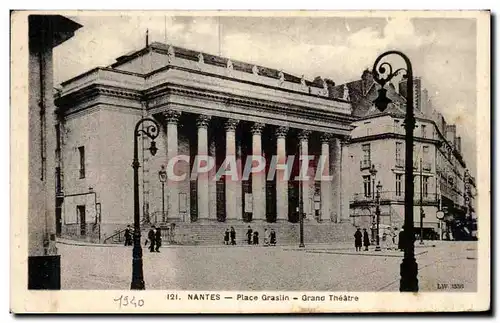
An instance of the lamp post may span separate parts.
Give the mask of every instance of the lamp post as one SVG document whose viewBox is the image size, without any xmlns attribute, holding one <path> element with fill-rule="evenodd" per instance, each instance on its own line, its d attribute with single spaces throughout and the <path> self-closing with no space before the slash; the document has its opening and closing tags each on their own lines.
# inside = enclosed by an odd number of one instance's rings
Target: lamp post
<svg viewBox="0 0 500 323">
<path fill-rule="evenodd" d="M 299 202 L 298 210 L 299 216 L 299 248 L 305 248 L 304 239 L 304 212 L 303 193 L 303 189 L 301 181 L 300 183 L 301 177 L 301 176 L 298 176 L 298 180 L 299 190 L 298 194 Z M 301 148 L 300 150 L 301 145 L 299 141 L 298 149 L 298 153 L 299 159 L 300 161 L 301 152 Z M 300 175 L 300 169 L 299 171 L 299 175 Z"/>
<path fill-rule="evenodd" d="M 134 175 L 134 221 L 134 242 L 133 251 L 132 274 L 131 289 L 136 290 L 144 290 L 145 286 L 143 272 L 142 250 L 140 240 L 141 236 L 140 229 L 139 187 L 138 172 L 140 165 L 138 158 L 138 136 L 145 135 L 151 139 L 150 153 L 154 156 L 158 150 L 154 139 L 158 138 L 159 130 L 159 125 L 154 119 L 148 118 L 143 118 L 137 122 L 134 131 L 134 155 L 132 164 Z M 139 128 L 145 123 L 153 123 L 145 127 Z"/>
<path fill-rule="evenodd" d="M 423 239 L 423 219 L 425 216 L 423 206 L 423 184 L 422 165 L 422 158 L 420 158 L 420 243 L 421 245 L 424 244 Z"/>
<path fill-rule="evenodd" d="M 372 178 L 372 200 L 374 205 L 376 205 L 375 196 L 375 182 L 377 171 L 374 164 L 371 164 L 371 168 L 370 168 L 369 172 Z M 372 235 L 371 239 L 372 243 L 375 241 L 376 238 L 375 235 L 376 228 L 375 230 L 376 221 L 375 216 L 372 217 L 372 227 L 371 231 Z"/>
<path fill-rule="evenodd" d="M 299 181 L 299 233 L 300 237 L 299 248 L 303 248 L 305 247 L 304 240 L 304 211 L 303 196 L 303 192 L 302 185 Z"/>
<path fill-rule="evenodd" d="M 161 183 L 162 189 L 162 223 L 165 223 L 166 221 L 165 210 L 165 199 L 164 188 L 167 177 L 167 175 L 164 164 L 163 166 L 162 164 L 161 169 L 158 174 L 159 174 L 159 179 Z"/>
<path fill-rule="evenodd" d="M 400 292 L 414 292 L 418 291 L 418 266 L 415 259 L 414 248 L 415 237 L 414 236 L 414 222 L 413 201 L 414 195 L 413 172 L 413 132 L 415 125 L 415 119 L 413 109 L 413 74 L 411 62 L 407 56 L 399 51 L 392 50 L 383 53 L 375 60 L 372 72 L 374 79 L 381 87 L 378 91 L 378 96 L 374 101 L 375 106 L 383 113 L 391 101 L 387 96 L 387 91 L 383 86 L 402 71 L 406 80 L 407 90 L 406 105 L 405 128 L 406 132 L 405 137 L 405 192 L 404 207 L 405 211 L 403 240 L 404 246 L 404 257 L 400 267 Z M 381 62 L 382 59 L 389 55 L 397 55 L 405 60 L 406 68 L 399 68 L 394 71 L 391 65 L 387 62 Z"/>
<path fill-rule="evenodd" d="M 382 187 L 382 186 L 379 180 L 378 183 L 376 187 L 377 191 L 376 194 L 377 204 L 375 214 L 376 212 L 376 229 L 377 233 L 376 240 L 376 246 L 375 251 L 381 251 L 380 242 L 380 233 L 379 229 L 380 221 L 380 212 L 381 214 L 380 207 L 380 195 Z"/>
</svg>

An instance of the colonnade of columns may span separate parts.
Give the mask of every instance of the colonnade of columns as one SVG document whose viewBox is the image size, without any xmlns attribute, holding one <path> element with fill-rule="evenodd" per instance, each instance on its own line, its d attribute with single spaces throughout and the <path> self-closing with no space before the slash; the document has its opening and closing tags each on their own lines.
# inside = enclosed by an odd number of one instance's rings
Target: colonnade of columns
<svg viewBox="0 0 500 323">
<path fill-rule="evenodd" d="M 323 176 L 331 177 L 331 180 L 320 180 L 320 213 L 323 221 L 340 221 L 341 207 L 341 138 L 328 133 L 323 133 L 321 137 L 321 154 L 317 167 L 321 167 Z M 276 221 L 287 221 L 289 216 L 289 188 L 288 181 L 293 179 L 286 172 L 287 155 L 295 155 L 287 151 L 287 137 L 290 133 L 289 128 L 285 126 L 274 127 L 276 139 L 276 158 L 277 162 L 276 173 Z M 310 180 L 303 180 L 298 184 L 302 186 L 304 209 L 310 216 L 314 211 L 314 202 L 307 198 L 312 195 L 310 181 L 314 180 L 317 170 L 305 167 L 311 161 L 304 157 L 309 155 L 309 142 L 311 130 L 298 130 L 300 167 L 301 174 L 308 176 Z M 251 174 L 252 214 L 252 221 L 266 220 L 266 169 Z M 241 219 L 242 210 L 238 203 L 242 198 L 242 184 L 241 177 L 236 180 L 230 176 L 225 176 L 225 207 L 226 219 Z M 210 205 L 211 180 L 211 174 L 204 172 L 199 172 L 196 182 L 198 219 L 211 219 Z M 226 160 L 234 159 L 239 166 L 241 174 L 245 161 L 241 162 L 241 147 L 237 147 L 236 130 L 241 121 L 227 118 L 224 123 L 226 145 L 225 150 Z M 168 110 L 162 113 L 166 124 L 167 148 L 167 158 L 171 159 L 178 154 L 178 134 L 177 130 L 180 112 Z M 209 142 L 208 129 L 212 117 L 205 115 L 198 115 L 196 119 L 197 133 L 197 156 L 207 156 L 211 154 L 211 146 Z M 261 123 L 252 123 L 251 129 L 252 139 L 251 153 L 255 156 L 263 156 L 262 130 L 267 126 Z M 169 214 L 179 214 L 178 187 L 173 183 L 167 187 Z"/>
</svg>

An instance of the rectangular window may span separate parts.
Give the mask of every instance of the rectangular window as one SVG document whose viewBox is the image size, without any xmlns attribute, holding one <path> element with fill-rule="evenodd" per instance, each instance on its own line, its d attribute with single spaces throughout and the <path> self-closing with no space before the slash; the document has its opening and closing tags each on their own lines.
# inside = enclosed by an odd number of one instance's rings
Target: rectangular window
<svg viewBox="0 0 500 323">
<path fill-rule="evenodd" d="M 371 122 L 367 121 L 369 122 L 366 122 L 364 123 L 366 128 L 366 135 L 369 136 L 371 135 L 372 131 L 372 130 L 370 126 Z"/>
<path fill-rule="evenodd" d="M 365 197 L 371 197 L 371 180 L 370 175 L 365 175 L 367 176 L 363 176 L 363 180 L 364 194 Z"/>
<path fill-rule="evenodd" d="M 424 170 L 431 170 L 431 166 L 429 158 L 429 146 L 423 146 L 422 151 L 422 157 L 423 165 L 422 165 Z"/>
<path fill-rule="evenodd" d="M 394 132 L 397 133 L 401 130 L 400 128 L 400 124 L 399 120 L 394 120 Z"/>
<path fill-rule="evenodd" d="M 428 176 L 423 176 L 422 181 L 423 179 L 422 188 L 423 192 L 423 196 L 427 197 L 428 195 L 428 189 L 429 183 L 428 178 L 429 180 Z"/>
<path fill-rule="evenodd" d="M 422 138 L 426 138 L 426 125 L 421 125 L 422 137 Z"/>
<path fill-rule="evenodd" d="M 402 194 L 402 174 L 396 174 L 396 196 L 401 196 Z"/>
<path fill-rule="evenodd" d="M 84 146 L 80 146 L 79 148 L 78 146 L 79 156 L 80 167 L 79 170 L 80 178 L 85 178 L 85 151 Z"/>
<path fill-rule="evenodd" d="M 402 151 L 403 143 L 401 142 L 396 142 L 396 155 L 395 153 L 396 159 L 396 166 L 399 167 L 404 167 L 404 164 L 402 156 Z"/>
<path fill-rule="evenodd" d="M 366 168 L 370 167 L 371 155 L 371 153 L 370 144 L 363 144 L 362 147 L 363 155 L 362 164 L 362 168 Z"/>
<path fill-rule="evenodd" d="M 61 144 L 61 138 L 60 125 L 58 124 L 57 123 L 55 127 L 56 137 L 56 150 L 60 150 Z"/>
<path fill-rule="evenodd" d="M 85 236 L 86 234 L 86 222 L 85 205 L 77 205 L 77 220 L 80 225 L 80 234 L 81 236 Z"/>
</svg>

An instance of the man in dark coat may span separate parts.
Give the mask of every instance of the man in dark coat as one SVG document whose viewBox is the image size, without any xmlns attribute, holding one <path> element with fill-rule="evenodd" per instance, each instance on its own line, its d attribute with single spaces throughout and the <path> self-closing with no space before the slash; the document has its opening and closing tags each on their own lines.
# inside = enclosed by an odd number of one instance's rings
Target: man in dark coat
<svg viewBox="0 0 500 323">
<path fill-rule="evenodd" d="M 246 235 L 247 233 L 247 241 L 249 245 L 252 244 L 252 235 L 253 231 L 249 225 L 248 228 Z"/>
<path fill-rule="evenodd" d="M 161 246 L 162 238 L 161 233 L 161 229 L 159 226 L 157 229 L 156 227 L 155 238 L 155 242 L 156 246 L 155 250 L 156 252 L 160 252 L 159 249 Z"/>
<path fill-rule="evenodd" d="M 360 251 L 362 246 L 362 236 L 363 236 L 359 228 L 358 227 L 354 235 L 355 239 L 355 245 L 356 251 Z"/>
<path fill-rule="evenodd" d="M 155 226 L 152 226 L 148 233 L 148 240 L 150 244 L 149 248 L 150 252 L 154 252 L 155 250 Z"/>
<path fill-rule="evenodd" d="M 270 237 L 270 244 L 274 246 L 276 245 L 276 233 L 273 228 L 272 230 L 271 228 Z"/>
<path fill-rule="evenodd" d="M 236 237 L 236 233 L 234 227 L 231 227 L 230 233 L 231 241 L 231 245 L 236 245 L 236 240 L 235 242 Z"/>
<path fill-rule="evenodd" d="M 363 230 L 363 244 L 365 248 L 364 250 L 366 251 L 370 250 L 368 248 L 370 245 L 370 241 L 368 233 L 365 227 Z"/>
<path fill-rule="evenodd" d="M 132 238 L 130 226 L 131 225 L 127 225 L 127 229 L 126 227 L 124 235 L 125 239 L 125 246 L 131 246 L 132 244 Z"/>
<path fill-rule="evenodd" d="M 405 236 L 403 228 L 399 233 L 398 240 L 398 248 L 400 251 L 404 251 L 404 244 Z"/>
<path fill-rule="evenodd" d="M 259 233 L 256 231 L 254 231 L 253 234 L 253 243 L 254 245 L 258 245 L 259 243 Z"/>
</svg>

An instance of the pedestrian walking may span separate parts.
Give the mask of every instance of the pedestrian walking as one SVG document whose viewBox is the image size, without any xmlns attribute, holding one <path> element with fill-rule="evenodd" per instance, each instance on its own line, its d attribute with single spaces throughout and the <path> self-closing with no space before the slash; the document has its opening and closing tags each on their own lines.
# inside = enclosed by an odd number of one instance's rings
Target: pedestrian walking
<svg viewBox="0 0 500 323">
<path fill-rule="evenodd" d="M 247 241 L 250 246 L 252 243 L 252 235 L 253 231 L 249 225 L 248 228 L 246 235 L 247 233 Z"/>
<path fill-rule="evenodd" d="M 253 236 L 253 243 L 254 245 L 258 245 L 259 243 L 259 233 L 256 231 L 254 231 Z"/>
<path fill-rule="evenodd" d="M 391 249 L 396 249 L 397 251 L 397 236 L 398 228 L 396 227 L 394 227 L 392 231 L 391 229 L 391 234 L 392 244 Z"/>
<path fill-rule="evenodd" d="M 156 252 L 160 252 L 159 249 L 160 248 L 162 243 L 161 229 L 159 226 L 156 230 L 155 235 L 155 250 Z"/>
<path fill-rule="evenodd" d="M 146 245 L 147 245 L 149 241 L 150 244 L 149 248 L 150 252 L 155 252 L 155 226 L 153 225 L 149 231 L 148 234 L 148 238 L 146 241 Z"/>
<path fill-rule="evenodd" d="M 175 223 L 171 223 L 170 228 L 170 243 L 174 244 L 176 243 L 175 238 L 175 228 L 176 224 Z"/>
<path fill-rule="evenodd" d="M 269 232 L 267 228 L 265 228 L 264 233 L 264 246 L 269 246 Z"/>
<path fill-rule="evenodd" d="M 226 229 L 224 233 L 224 243 L 225 245 L 229 245 L 230 234 L 229 229 L 226 228 Z"/>
<path fill-rule="evenodd" d="M 276 233 L 273 228 L 272 230 L 271 228 L 270 237 L 270 243 L 272 246 L 276 246 Z"/>
<path fill-rule="evenodd" d="M 126 227 L 124 235 L 125 239 L 125 246 L 131 246 L 132 244 L 132 238 L 130 225 L 127 225 L 127 229 Z"/>
<path fill-rule="evenodd" d="M 363 244 L 365 248 L 364 250 L 367 251 L 369 250 L 370 242 L 369 236 L 367 231 L 365 227 L 363 230 Z"/>
<path fill-rule="evenodd" d="M 230 234 L 231 241 L 231 245 L 236 245 L 236 233 L 234 227 L 231 227 Z"/>
<path fill-rule="evenodd" d="M 355 241 L 355 245 L 356 251 L 361 251 L 362 243 L 362 238 L 363 234 L 361 233 L 360 228 L 357 228 L 357 229 L 354 235 Z"/>
<path fill-rule="evenodd" d="M 399 233 L 398 240 L 398 248 L 400 251 L 404 251 L 404 242 L 405 238 L 404 235 L 404 231 L 402 228 Z"/>
</svg>

